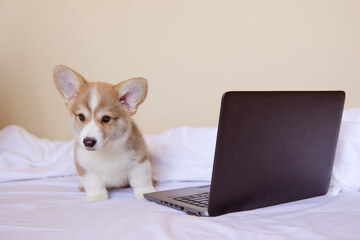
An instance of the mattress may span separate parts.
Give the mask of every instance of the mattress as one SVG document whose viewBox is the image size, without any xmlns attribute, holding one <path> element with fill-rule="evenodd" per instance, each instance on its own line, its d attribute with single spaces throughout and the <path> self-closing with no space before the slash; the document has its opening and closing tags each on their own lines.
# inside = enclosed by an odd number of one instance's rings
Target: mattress
<svg viewBox="0 0 360 240">
<path fill-rule="evenodd" d="M 143 199 L 135 200 L 131 188 L 115 189 L 110 191 L 110 200 L 90 204 L 85 201 L 85 193 L 78 190 L 78 179 L 73 161 L 74 141 L 54 141 L 38 138 L 19 126 L 9 126 L 0 131 L 0 240 L 15 239 L 129 239 L 360 239 L 360 109 L 349 109 L 344 112 L 335 160 L 331 186 L 328 195 L 249 211 L 238 212 L 215 217 L 196 217 Z M 158 135 L 144 135 L 155 174 L 159 180 L 158 191 L 177 188 L 210 184 L 216 136 L 216 128 L 199 128 L 181 127 L 168 130 Z"/>
</svg>

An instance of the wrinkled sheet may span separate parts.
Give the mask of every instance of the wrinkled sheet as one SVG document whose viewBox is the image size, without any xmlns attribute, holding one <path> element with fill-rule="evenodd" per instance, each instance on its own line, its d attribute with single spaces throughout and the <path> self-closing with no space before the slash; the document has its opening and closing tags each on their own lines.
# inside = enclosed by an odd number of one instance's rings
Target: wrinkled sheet
<svg viewBox="0 0 360 240">
<path fill-rule="evenodd" d="M 98 239 L 180 239 L 279 239 L 359 239 L 360 233 L 360 194 L 352 191 L 344 191 L 338 195 L 329 195 L 265 208 L 249 211 L 228 214 L 217 217 L 201 217 L 189 216 L 179 211 L 144 200 L 134 200 L 131 189 L 118 189 L 111 191 L 109 200 L 95 203 L 85 203 L 85 193 L 78 191 L 78 181 L 77 176 L 69 177 L 0 183 L 0 239 L 4 240 L 13 239 L 19 240 L 24 239 L 48 240 L 81 239 L 87 240 Z M 170 182 L 159 185 L 156 190 L 163 190 L 189 186 L 203 185 L 204 182 Z"/>
<path fill-rule="evenodd" d="M 0 131 L 0 240 L 17 239 L 161 239 L 360 239 L 360 108 L 345 110 L 341 127 L 338 146 L 336 153 L 331 187 L 328 195 L 250 211 L 227 214 L 222 216 L 205 218 L 189 216 L 176 210 L 143 200 L 134 200 L 131 188 L 111 190 L 110 200 L 96 203 L 85 203 L 85 193 L 78 191 L 78 181 L 73 161 L 74 141 L 51 141 L 36 137 L 19 126 L 10 126 Z M 182 127 L 168 130 L 158 135 L 143 135 L 146 141 L 154 172 L 160 183 L 156 190 L 162 190 L 209 184 L 211 176 L 217 128 L 198 128 Z"/>
</svg>

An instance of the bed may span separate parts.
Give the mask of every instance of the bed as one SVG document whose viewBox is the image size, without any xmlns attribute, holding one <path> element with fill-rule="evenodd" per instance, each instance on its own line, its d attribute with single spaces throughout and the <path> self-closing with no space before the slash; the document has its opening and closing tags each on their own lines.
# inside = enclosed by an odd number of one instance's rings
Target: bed
<svg viewBox="0 0 360 240">
<path fill-rule="evenodd" d="M 78 180 L 73 162 L 74 141 L 52 141 L 38 138 L 19 126 L 8 126 L 0 131 L 0 240 L 15 239 L 150 239 L 360 239 L 360 109 L 355 108 L 344 111 L 330 189 L 328 195 L 254 210 L 228 214 L 217 217 L 195 217 L 142 199 L 134 200 L 131 188 L 110 190 L 110 200 L 93 203 L 85 203 L 85 193 L 78 191 Z M 153 169 L 159 180 L 158 190 L 162 190 L 208 184 L 211 177 L 212 165 L 216 136 L 216 128 L 201 128 L 181 127 L 168 130 L 158 135 L 144 135 L 153 165 Z"/>
</svg>

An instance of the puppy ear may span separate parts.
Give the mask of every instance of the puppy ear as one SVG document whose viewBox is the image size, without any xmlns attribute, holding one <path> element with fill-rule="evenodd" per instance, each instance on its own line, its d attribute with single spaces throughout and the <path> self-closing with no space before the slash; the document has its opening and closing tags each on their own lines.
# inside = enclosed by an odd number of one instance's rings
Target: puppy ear
<svg viewBox="0 0 360 240">
<path fill-rule="evenodd" d="M 68 102 L 75 98 L 78 94 L 79 90 L 82 85 L 86 83 L 85 79 L 79 74 L 73 70 L 65 66 L 61 65 L 58 65 L 54 67 L 54 71 L 53 75 L 55 84 L 58 90 L 64 98 L 66 103 L 67 102 Z"/>
<path fill-rule="evenodd" d="M 119 101 L 123 104 L 129 109 L 132 114 L 135 114 L 139 105 L 144 101 L 147 95 L 148 87 L 147 80 L 143 78 L 134 78 L 127 80 L 118 84 L 114 86 L 115 89 L 118 93 L 119 97 Z"/>
</svg>

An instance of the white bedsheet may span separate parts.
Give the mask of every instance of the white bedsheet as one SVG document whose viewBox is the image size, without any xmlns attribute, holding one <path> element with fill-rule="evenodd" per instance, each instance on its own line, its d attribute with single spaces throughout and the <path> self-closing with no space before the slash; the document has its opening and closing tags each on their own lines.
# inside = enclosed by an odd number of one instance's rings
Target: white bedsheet
<svg viewBox="0 0 360 240">
<path fill-rule="evenodd" d="M 77 176 L 69 177 L 9 182 L 0 184 L 0 239 L 4 240 L 11 239 L 34 239 L 38 240 L 47 239 L 59 240 L 70 239 L 170 239 L 302 239 L 359 239 L 360 233 L 360 193 L 345 191 L 335 196 L 331 195 L 250 211 L 228 214 L 217 217 L 199 217 L 189 216 L 176 210 L 143 200 L 134 200 L 131 189 L 116 189 L 111 192 L 111 198 L 106 201 L 95 203 L 88 203 L 84 201 L 85 194 L 77 190 L 78 183 Z M 157 190 L 162 190 L 193 185 L 205 184 L 203 182 L 176 182 L 161 184 Z"/>
<path fill-rule="evenodd" d="M 189 216 L 181 212 L 143 200 L 134 200 L 131 189 L 118 189 L 111 191 L 109 200 L 96 203 L 85 203 L 85 193 L 78 191 L 78 181 L 73 160 L 74 141 L 63 142 L 40 139 L 20 127 L 10 126 L 0 131 L 0 240 L 43 239 L 164 239 L 360 239 L 360 108 L 345 110 L 343 118 L 335 160 L 330 194 L 320 197 L 250 211 L 227 214 L 222 216 L 205 218 Z M 153 165 L 153 170 L 161 183 L 156 190 L 161 190 L 206 184 L 210 182 L 216 136 L 216 128 L 195 128 L 184 127 L 168 130 L 158 135 L 144 135 Z"/>
</svg>

